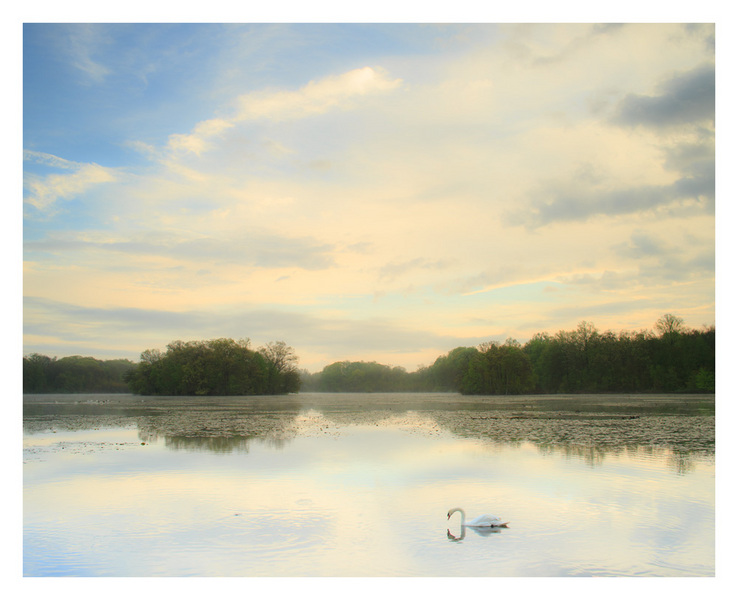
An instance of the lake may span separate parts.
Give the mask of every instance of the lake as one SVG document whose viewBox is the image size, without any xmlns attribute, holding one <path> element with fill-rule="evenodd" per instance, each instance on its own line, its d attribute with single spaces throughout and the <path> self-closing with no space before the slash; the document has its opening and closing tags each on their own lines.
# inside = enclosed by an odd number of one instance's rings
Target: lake
<svg viewBox="0 0 738 600">
<path fill-rule="evenodd" d="M 23 568 L 24 576 L 245 576 L 468 577 L 715 576 L 715 420 L 713 395 L 636 395 L 472 397 L 449 394 L 304 394 L 274 397 L 175 398 L 122 395 L 24 395 Z M 458 513 L 447 519 L 449 508 L 464 507 L 468 520 L 482 513 L 494 513 L 510 523 L 508 529 L 463 529 Z"/>
</svg>

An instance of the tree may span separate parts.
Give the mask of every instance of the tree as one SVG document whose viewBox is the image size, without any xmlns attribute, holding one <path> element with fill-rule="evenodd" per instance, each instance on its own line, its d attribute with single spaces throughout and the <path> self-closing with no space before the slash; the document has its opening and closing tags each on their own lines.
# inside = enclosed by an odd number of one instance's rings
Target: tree
<svg viewBox="0 0 738 600">
<path fill-rule="evenodd" d="M 141 360 L 134 372 L 129 375 L 127 381 L 133 393 L 148 395 L 246 395 L 288 393 L 299 390 L 300 379 L 294 350 L 282 342 L 271 343 L 259 351 L 250 350 L 248 338 L 237 341 L 229 338 L 219 338 L 214 340 L 185 342 L 177 340 L 169 343 L 164 354 L 157 350 L 147 350 L 141 353 Z"/>
<path fill-rule="evenodd" d="M 468 347 L 457 347 L 446 355 L 438 358 L 431 368 L 432 373 L 431 377 L 435 390 L 440 391 L 461 391 L 463 394 L 464 384 L 464 379 L 467 375 L 469 365 L 473 358 L 480 354 L 478 348 Z"/>
<path fill-rule="evenodd" d="M 387 392 L 410 391 L 416 383 L 420 382 L 420 377 L 416 378 L 401 367 L 393 367 L 375 362 L 354 361 L 340 361 L 326 366 L 321 372 L 310 377 L 310 385 L 312 389 L 328 392 Z"/>
<path fill-rule="evenodd" d="M 520 343 L 509 337 L 502 346 L 495 342 L 490 342 L 480 345 L 481 353 L 470 360 L 466 378 L 463 381 L 462 393 L 475 394 L 491 394 L 500 395 L 524 393 L 533 390 L 533 371 L 530 357 L 524 352 Z"/>
<path fill-rule="evenodd" d="M 667 313 L 658 319 L 655 324 L 656 330 L 660 333 L 662 337 L 670 337 L 684 332 L 684 320 L 669 313 Z"/>
<path fill-rule="evenodd" d="M 37 393 L 47 391 L 49 386 L 47 379 L 50 373 L 50 366 L 52 359 L 47 356 L 36 353 L 23 357 L 23 389 L 25 393 Z"/>
<path fill-rule="evenodd" d="M 124 359 L 100 360 L 91 357 L 71 356 L 58 359 L 35 353 L 23 358 L 23 393 L 56 393 L 60 392 L 73 393 L 108 392 L 118 393 L 128 391 L 125 379 L 128 373 L 136 367 L 133 362 Z"/>
<path fill-rule="evenodd" d="M 266 359 L 267 367 L 267 387 L 268 393 L 274 394 L 276 393 L 281 394 L 299 391 L 300 379 L 297 367 L 298 359 L 293 348 L 282 341 L 268 343 L 259 349 L 260 354 Z"/>
</svg>

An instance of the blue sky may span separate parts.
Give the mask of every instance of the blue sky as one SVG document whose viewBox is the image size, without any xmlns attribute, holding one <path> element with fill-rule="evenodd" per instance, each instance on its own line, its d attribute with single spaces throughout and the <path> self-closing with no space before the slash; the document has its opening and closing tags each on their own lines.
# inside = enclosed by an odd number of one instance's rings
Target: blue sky
<svg viewBox="0 0 738 600">
<path fill-rule="evenodd" d="M 23 351 L 59 356 L 75 354 L 136 359 L 145 348 L 161 348 L 174 339 L 250 338 L 254 346 L 280 339 L 294 347 L 303 367 L 313 372 L 338 359 L 372 360 L 413 369 L 456 347 L 574 328 L 583 319 L 611 331 L 649 329 L 664 312 L 680 315 L 691 328 L 715 324 L 715 29 L 713 25 L 650 24 L 602 25 L 586 24 L 131 24 L 26 24 L 23 39 Z"/>
</svg>

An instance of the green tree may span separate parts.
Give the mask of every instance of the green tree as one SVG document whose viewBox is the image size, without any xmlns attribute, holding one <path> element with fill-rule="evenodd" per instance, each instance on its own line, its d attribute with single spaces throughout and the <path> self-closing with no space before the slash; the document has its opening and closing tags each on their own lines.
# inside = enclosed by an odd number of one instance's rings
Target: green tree
<svg viewBox="0 0 738 600">
<path fill-rule="evenodd" d="M 525 353 L 520 343 L 509 337 L 503 345 L 493 342 L 485 343 L 479 347 L 483 352 L 469 363 L 468 377 L 460 392 L 473 394 L 490 394 L 501 395 L 526 393 L 532 391 L 534 381 L 532 364 L 529 355 Z"/>
<path fill-rule="evenodd" d="M 219 338 L 214 340 L 185 342 L 178 340 L 171 342 L 164 353 L 157 350 L 147 350 L 142 353 L 138 367 L 126 377 L 131 391 L 138 394 L 169 395 L 244 395 L 288 393 L 299 390 L 300 379 L 294 350 L 282 342 L 271 343 L 259 352 L 250 349 L 248 339 L 236 341 L 229 338 Z"/>
<path fill-rule="evenodd" d="M 299 391 L 300 381 L 297 365 L 298 359 L 293 348 L 282 341 L 268 343 L 258 351 L 266 359 L 267 371 L 267 393 L 274 394 L 283 394 Z"/>
<path fill-rule="evenodd" d="M 674 316 L 673 314 L 667 313 L 658 319 L 655 325 L 656 330 L 660 333 L 662 337 L 670 337 L 684 332 L 684 321 L 682 318 Z"/>
<path fill-rule="evenodd" d="M 130 361 L 123 359 L 105 361 L 77 355 L 58 359 L 35 353 L 23 358 L 23 393 L 58 393 L 127 392 L 128 388 L 124 380 L 128 372 L 134 369 L 135 365 Z"/>
<path fill-rule="evenodd" d="M 49 391 L 50 383 L 48 379 L 51 370 L 50 366 L 53 359 L 37 353 L 33 353 L 23 358 L 23 389 L 25 393 L 41 393 Z"/>
</svg>

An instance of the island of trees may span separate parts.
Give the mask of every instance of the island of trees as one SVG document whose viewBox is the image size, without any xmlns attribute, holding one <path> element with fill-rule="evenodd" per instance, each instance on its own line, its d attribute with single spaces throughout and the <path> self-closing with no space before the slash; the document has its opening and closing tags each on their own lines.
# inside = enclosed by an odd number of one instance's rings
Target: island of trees
<svg viewBox="0 0 738 600">
<path fill-rule="evenodd" d="M 138 364 L 127 360 L 101 361 L 93 358 L 76 356 L 58 359 L 36 354 L 24 357 L 23 378 L 25 393 L 50 393 L 130 392 L 143 395 L 263 395 L 296 393 L 301 385 L 294 349 L 281 342 L 271 342 L 255 351 L 249 347 L 249 341 L 221 338 L 205 341 L 174 341 L 167 345 L 166 351 L 148 349 L 142 352 Z"/>
<path fill-rule="evenodd" d="M 432 365 L 408 372 L 403 368 L 362 361 L 340 361 L 327 366 L 317 373 L 299 372 L 294 349 L 281 342 L 272 342 L 256 350 L 250 349 L 248 340 L 219 339 L 195 342 L 172 341 L 165 351 L 145 350 L 137 364 L 125 360 L 103 361 L 79 356 L 55 359 L 36 354 L 24 357 L 24 393 L 62 392 L 131 392 L 144 395 L 252 395 L 293 393 L 299 391 L 360 392 L 442 391 L 489 395 L 506 394 L 715 392 L 715 327 L 688 330 L 681 319 L 667 313 L 656 322 L 655 331 L 624 332 L 598 331 L 591 323 L 582 321 L 573 331 L 561 331 L 554 335 L 539 333 L 524 344 L 510 338 L 503 343 L 489 342 L 476 347 L 459 347 L 438 358 Z"/>
<path fill-rule="evenodd" d="M 270 395 L 297 392 L 301 386 L 294 350 L 283 342 L 272 342 L 256 351 L 250 349 L 248 340 L 235 341 L 231 339 L 222 338 L 206 341 L 187 342 L 177 341 L 170 343 L 164 353 L 157 350 L 147 350 L 141 354 L 141 359 L 136 368 L 124 376 L 133 393 L 145 395 Z"/>
</svg>

